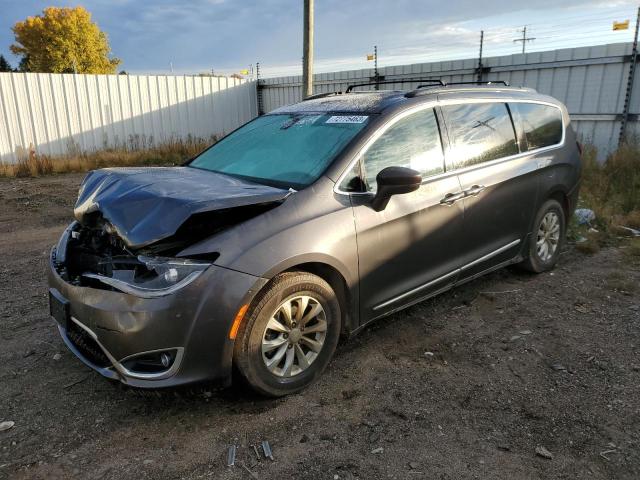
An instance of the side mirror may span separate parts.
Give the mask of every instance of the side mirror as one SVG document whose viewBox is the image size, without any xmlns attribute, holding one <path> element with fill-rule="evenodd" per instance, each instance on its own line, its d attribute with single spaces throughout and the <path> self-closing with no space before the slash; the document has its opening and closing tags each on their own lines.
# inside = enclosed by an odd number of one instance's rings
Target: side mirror
<svg viewBox="0 0 640 480">
<path fill-rule="evenodd" d="M 403 167 L 388 167 L 380 171 L 376 177 L 377 187 L 377 192 L 371 202 L 371 207 L 376 211 L 381 211 L 385 209 L 392 195 L 409 193 L 418 189 L 422 182 L 422 176 L 415 170 Z"/>
</svg>

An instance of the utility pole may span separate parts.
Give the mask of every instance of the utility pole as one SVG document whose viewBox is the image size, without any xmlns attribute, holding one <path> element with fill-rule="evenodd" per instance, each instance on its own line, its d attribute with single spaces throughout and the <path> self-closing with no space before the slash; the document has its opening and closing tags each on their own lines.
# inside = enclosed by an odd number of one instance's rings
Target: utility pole
<svg viewBox="0 0 640 480">
<path fill-rule="evenodd" d="M 640 23 L 640 6 L 637 12 L 634 40 L 632 46 L 631 62 L 629 71 L 624 104 L 618 144 L 620 146 L 624 143 L 626 135 L 626 128 L 628 121 L 631 97 L 632 93 L 635 76 L 635 72 L 638 54 L 638 38 Z"/>
<path fill-rule="evenodd" d="M 477 80 L 479 84 L 483 81 L 483 66 L 482 62 L 483 48 L 483 44 L 484 32 L 485 31 L 481 30 L 480 41 L 479 55 L 478 66 L 478 71 Z"/>
<path fill-rule="evenodd" d="M 314 25 L 314 0 L 304 0 L 303 43 L 303 90 L 302 95 L 303 99 L 313 95 L 313 59 Z"/>
<path fill-rule="evenodd" d="M 522 38 L 516 39 L 513 40 L 514 43 L 521 42 L 522 42 L 522 54 L 526 53 L 525 52 L 525 48 L 526 42 L 534 41 L 537 38 L 533 37 L 527 37 L 527 27 L 526 24 L 523 28 L 522 33 Z"/>
</svg>

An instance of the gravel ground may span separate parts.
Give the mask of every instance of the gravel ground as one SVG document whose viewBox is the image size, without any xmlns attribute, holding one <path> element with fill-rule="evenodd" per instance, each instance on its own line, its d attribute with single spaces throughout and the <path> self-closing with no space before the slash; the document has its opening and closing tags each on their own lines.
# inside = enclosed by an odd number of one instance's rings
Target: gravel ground
<svg viewBox="0 0 640 480">
<path fill-rule="evenodd" d="M 264 400 L 238 388 L 218 391 L 206 385 L 190 392 L 172 391 L 148 397 L 110 382 L 83 366 L 65 347 L 48 315 L 45 270 L 48 252 L 69 219 L 81 175 L 67 175 L 33 180 L 0 179 L 0 421 L 14 421 L 14 427 L 0 432 L 0 478 L 192 479 L 207 478 L 238 479 L 316 478 L 321 479 L 381 478 L 640 479 L 640 267 L 621 249 L 608 249 L 587 257 L 567 247 L 555 272 L 534 276 L 507 268 L 385 319 L 342 345 L 321 380 L 303 393 L 279 400 Z M 276 460 L 256 460 L 250 445 L 267 438 Z M 237 467 L 225 467 L 226 449 L 231 442 L 239 445 Z"/>
</svg>

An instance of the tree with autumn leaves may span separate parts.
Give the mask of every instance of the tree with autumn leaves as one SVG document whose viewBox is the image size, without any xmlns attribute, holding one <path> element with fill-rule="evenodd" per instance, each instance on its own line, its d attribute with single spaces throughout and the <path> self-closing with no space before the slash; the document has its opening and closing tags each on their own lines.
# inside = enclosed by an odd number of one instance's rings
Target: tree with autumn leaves
<svg viewBox="0 0 640 480">
<path fill-rule="evenodd" d="M 42 15 L 33 16 L 15 24 L 13 28 L 16 42 L 10 48 L 14 54 L 22 56 L 19 69 L 23 71 L 58 73 L 114 74 L 121 61 L 110 56 L 110 48 L 107 36 L 91 18 L 91 14 L 84 7 L 67 8 L 49 7 L 44 9 Z"/>
</svg>

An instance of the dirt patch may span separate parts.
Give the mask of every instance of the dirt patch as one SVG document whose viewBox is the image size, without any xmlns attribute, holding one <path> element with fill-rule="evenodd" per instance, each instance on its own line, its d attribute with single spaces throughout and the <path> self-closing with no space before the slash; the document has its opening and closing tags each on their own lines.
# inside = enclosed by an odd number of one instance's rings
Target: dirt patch
<svg viewBox="0 0 640 480">
<path fill-rule="evenodd" d="M 64 346 L 48 316 L 45 271 L 48 252 L 69 219 L 82 175 L 65 175 L 43 179 L 0 180 L 0 342 L 0 421 L 13 420 L 16 426 L 0 433 L 0 478 L 131 478 L 146 479 L 253 478 L 243 467 L 225 467 L 226 447 L 233 442 L 239 445 L 238 458 L 258 478 L 362 479 L 385 478 L 516 478 L 539 479 L 564 478 L 631 479 L 640 478 L 640 270 L 637 258 L 609 248 L 587 257 L 568 248 L 555 272 L 534 276 L 506 269 L 385 319 L 342 346 L 321 381 L 301 394 L 278 400 L 264 400 L 240 390 L 214 391 L 205 386 L 190 394 L 180 391 L 145 397 L 111 383 L 83 366 Z M 276 461 L 257 461 L 249 445 L 268 439 Z"/>
</svg>

